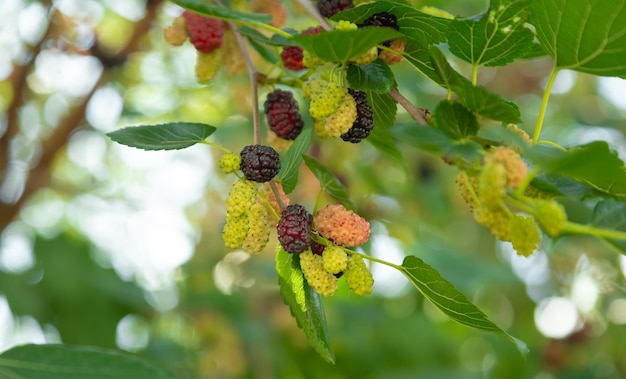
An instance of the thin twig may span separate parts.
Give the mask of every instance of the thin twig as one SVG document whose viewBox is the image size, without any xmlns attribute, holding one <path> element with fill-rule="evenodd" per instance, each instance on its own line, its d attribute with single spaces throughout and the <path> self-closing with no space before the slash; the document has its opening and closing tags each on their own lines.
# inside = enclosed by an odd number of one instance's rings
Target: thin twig
<svg viewBox="0 0 626 379">
<path fill-rule="evenodd" d="M 293 0 L 306 10 L 306 12 L 310 14 L 325 30 L 333 30 L 332 26 L 328 22 L 319 12 L 314 6 L 312 1 L 308 0 Z"/>
<path fill-rule="evenodd" d="M 426 109 L 420 108 L 414 105 L 395 88 L 393 88 L 389 91 L 389 95 L 400 104 L 417 123 L 421 125 L 427 125 L 426 119 L 428 112 Z"/>
</svg>

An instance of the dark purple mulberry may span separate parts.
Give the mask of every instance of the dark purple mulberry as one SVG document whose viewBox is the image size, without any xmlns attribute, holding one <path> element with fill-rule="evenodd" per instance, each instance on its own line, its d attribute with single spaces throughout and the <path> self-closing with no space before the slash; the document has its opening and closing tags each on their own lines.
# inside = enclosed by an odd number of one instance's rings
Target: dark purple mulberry
<svg viewBox="0 0 626 379">
<path fill-rule="evenodd" d="M 355 7 L 352 0 L 318 0 L 317 7 L 321 15 L 328 18 L 332 17 L 335 14 L 343 10 Z"/>
<path fill-rule="evenodd" d="M 360 23 L 359 27 L 375 26 L 373 27 L 389 27 L 399 31 L 399 27 L 398 25 L 396 16 L 390 13 L 386 12 L 381 12 L 375 14 L 371 16 L 367 19 L 361 24 Z"/>
<path fill-rule="evenodd" d="M 279 155 L 272 147 L 261 145 L 250 145 L 244 147 L 240 153 L 242 160 L 240 168 L 246 178 L 246 179 L 260 183 L 269 181 L 279 173 L 281 167 Z"/>
<path fill-rule="evenodd" d="M 287 206 L 282 212 L 280 220 L 277 225 L 277 231 L 278 239 L 283 249 L 289 253 L 301 253 L 308 249 L 311 244 L 310 231 L 311 233 L 313 219 L 312 215 L 308 212 L 304 206 L 297 204 Z"/>
<path fill-rule="evenodd" d="M 372 110 L 367 100 L 367 96 L 365 92 L 349 89 L 349 93 L 354 99 L 356 103 L 357 117 L 351 128 L 346 133 L 341 135 L 342 140 L 353 143 L 358 143 L 369 136 L 374 127 L 374 119 Z"/>
<path fill-rule="evenodd" d="M 295 140 L 302 130 L 304 123 L 299 113 L 298 105 L 291 92 L 277 89 L 268 94 L 264 106 L 264 112 L 267 118 L 267 122 L 270 129 L 283 139 L 291 140 Z"/>
</svg>

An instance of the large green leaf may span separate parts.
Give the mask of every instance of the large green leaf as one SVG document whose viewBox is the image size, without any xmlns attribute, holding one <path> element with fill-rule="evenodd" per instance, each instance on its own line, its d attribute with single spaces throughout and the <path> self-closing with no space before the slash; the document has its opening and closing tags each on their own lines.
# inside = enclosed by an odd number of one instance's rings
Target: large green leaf
<svg viewBox="0 0 626 379">
<path fill-rule="evenodd" d="M 396 142 L 393 138 L 388 129 L 380 128 L 374 128 L 366 140 L 368 142 L 377 149 L 377 151 L 389 159 L 406 173 L 408 169 L 403 156 Z"/>
<path fill-rule="evenodd" d="M 534 34 L 525 24 L 529 15 L 528 8 L 530 4 L 529 0 L 492 0 L 488 11 L 476 17 L 454 20 L 450 23 L 447 35 L 450 51 L 462 59 L 477 66 L 500 66 L 505 65 L 525 55 L 532 46 Z"/>
<path fill-rule="evenodd" d="M 607 143 L 602 141 L 597 141 L 584 145 L 575 147 L 563 152 L 557 149 L 540 146 L 535 146 L 527 156 L 531 159 L 534 164 L 552 174 L 571 177 L 602 193 L 621 199 L 626 199 L 626 174 L 623 161 L 612 151 Z"/>
<path fill-rule="evenodd" d="M 394 76 L 389 66 L 381 60 L 377 60 L 369 64 L 363 65 L 352 65 L 348 67 L 347 73 L 346 77 L 352 89 L 362 91 L 372 91 L 380 93 L 384 93 L 389 91 L 394 83 Z"/>
<path fill-rule="evenodd" d="M 468 109 L 460 103 L 444 100 L 439 103 L 435 110 L 435 121 L 438 129 L 440 129 L 453 138 L 458 139 L 462 139 L 476 134 L 479 128 L 479 125 L 475 115 Z"/>
<path fill-rule="evenodd" d="M 145 150 L 173 150 L 186 148 L 202 141 L 216 131 L 215 127 L 199 123 L 188 123 L 180 122 L 178 123 L 173 123 L 127 127 L 107 134 L 112 140 L 124 145 Z"/>
<path fill-rule="evenodd" d="M 497 333 L 503 336 L 515 344 L 519 351 L 524 355 L 528 354 L 528 349 L 525 343 L 508 334 L 487 318 L 485 314 L 467 299 L 465 295 L 456 289 L 455 286 L 443 278 L 437 271 L 417 257 L 413 256 L 407 256 L 398 268 L 428 300 L 451 319 L 467 326 L 474 328 Z"/>
<path fill-rule="evenodd" d="M 361 23 L 374 14 L 382 12 L 387 12 L 396 16 L 400 32 L 409 38 L 416 40 L 423 44 L 427 45 L 445 42 L 446 38 L 446 31 L 450 20 L 425 13 L 406 3 L 386 0 L 380 0 L 349 9 L 336 14 L 331 18 L 334 20 L 347 20 L 356 23 Z"/>
<path fill-rule="evenodd" d="M 308 127 L 301 132 L 301 133 L 290 147 L 285 154 L 281 156 L 281 169 L 277 177 L 280 181 L 286 194 L 291 193 L 296 187 L 298 179 L 300 165 L 302 161 L 302 155 L 308 150 L 311 140 L 313 129 Z"/>
<path fill-rule="evenodd" d="M 387 40 L 393 39 L 402 36 L 400 33 L 390 28 L 379 28 L 369 27 L 356 30 L 344 31 L 330 31 L 324 32 L 314 35 L 299 35 L 292 38 L 294 43 L 309 51 L 318 57 L 326 61 L 337 62 L 346 62 L 363 54 L 373 47 Z"/>
<path fill-rule="evenodd" d="M 238 11 L 221 6 L 202 0 L 170 0 L 171 2 L 191 11 L 208 16 L 225 20 L 248 22 L 255 22 L 268 23 L 272 21 L 272 17 L 266 14 L 260 13 L 247 13 Z"/>
<path fill-rule="evenodd" d="M 303 158 L 305 163 L 318 180 L 322 189 L 330 195 L 341 202 L 347 210 L 356 210 L 356 206 L 350 197 L 346 188 L 336 176 L 326 167 L 319 161 L 312 157 L 304 155 Z"/>
<path fill-rule="evenodd" d="M 0 354 L 0 377 L 10 379 L 118 379 L 122 378 L 143 379 L 173 379 L 174 376 L 137 357 L 117 351 L 93 347 L 71 347 L 60 345 L 23 345 L 11 349 Z"/>
<path fill-rule="evenodd" d="M 626 0 L 533 0 L 531 8 L 531 21 L 536 29 L 538 38 L 543 47 L 554 60 L 557 68 L 562 69 L 570 69 L 602 76 L 617 76 L 626 78 Z"/>
<path fill-rule="evenodd" d="M 604 200 L 597 203 L 592 214 L 591 225 L 598 227 L 626 232 L 626 203 L 613 200 Z M 615 240 L 607 240 L 619 249 L 624 254 L 626 254 L 626 242 Z"/>
<path fill-rule="evenodd" d="M 320 298 L 316 291 L 311 288 L 306 281 L 300 268 L 298 256 L 293 254 L 286 253 L 278 243 L 277 247 L 276 264 L 276 269 L 278 273 L 280 292 L 283 299 L 288 306 L 299 327 L 303 330 L 310 343 L 322 358 L 331 363 L 335 362 L 335 356 L 329 339 L 323 306 Z"/>
</svg>

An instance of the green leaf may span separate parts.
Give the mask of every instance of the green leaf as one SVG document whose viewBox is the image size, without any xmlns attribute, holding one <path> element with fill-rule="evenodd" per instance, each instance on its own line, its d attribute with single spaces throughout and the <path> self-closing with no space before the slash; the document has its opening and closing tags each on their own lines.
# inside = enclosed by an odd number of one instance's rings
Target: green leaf
<svg viewBox="0 0 626 379">
<path fill-rule="evenodd" d="M 302 155 L 308 150 L 311 140 L 313 128 L 304 128 L 301 133 L 283 156 L 281 156 L 281 169 L 277 177 L 280 181 L 286 194 L 290 193 L 295 189 L 298 179 L 300 165 L 302 161 Z"/>
<path fill-rule="evenodd" d="M 248 40 L 252 48 L 264 59 L 268 62 L 272 64 L 277 64 L 280 60 L 278 55 L 275 50 L 276 49 L 271 48 L 256 40 L 251 38 L 248 39 Z"/>
<path fill-rule="evenodd" d="M 451 319 L 469 327 L 487 331 L 494 332 L 506 338 L 514 344 L 523 356 L 527 355 L 528 349 L 525 343 L 508 334 L 488 319 L 486 315 L 466 298 L 466 296 L 456 289 L 453 284 L 444 279 L 437 271 L 417 257 L 413 256 L 406 256 L 399 269 L 428 300 Z"/>
<path fill-rule="evenodd" d="M 372 110 L 374 117 L 374 130 L 379 129 L 387 129 L 393 126 L 395 123 L 397 111 L 397 104 L 393 98 L 387 93 L 367 92 L 367 99 Z"/>
<path fill-rule="evenodd" d="M 393 129 L 392 133 L 396 139 L 416 148 L 420 150 L 439 155 L 444 154 L 452 148 L 452 139 L 446 135 L 443 131 L 427 126 L 403 125 Z"/>
<path fill-rule="evenodd" d="M 345 10 L 334 15 L 332 19 L 336 21 L 341 20 L 346 20 L 357 24 L 361 23 L 374 14 L 382 12 L 387 12 L 393 14 L 397 17 L 397 23 L 400 29 L 400 32 L 410 39 L 414 39 L 425 45 L 441 43 L 446 41 L 446 32 L 450 20 L 425 13 L 408 4 L 400 2 L 385 0 L 381 0 L 367 4 L 363 4 L 353 8 Z"/>
<path fill-rule="evenodd" d="M 242 35 L 246 36 L 251 40 L 270 46 L 277 46 L 277 47 L 293 45 L 288 39 L 280 35 L 275 35 L 269 38 L 260 32 L 255 29 L 251 28 L 247 26 L 242 26 L 238 28 L 238 32 Z"/>
<path fill-rule="evenodd" d="M 429 49 L 433 65 L 444 87 L 450 88 L 471 111 L 477 114 L 490 119 L 510 123 L 517 123 L 521 122 L 519 109 L 515 103 L 508 101 L 480 86 L 475 86 L 468 80 L 455 71 L 450 65 L 441 51 L 436 47 L 433 46 Z"/>
<path fill-rule="evenodd" d="M 613 200 L 604 200 L 597 203 L 594 209 L 591 220 L 591 224 L 596 227 L 626 232 L 626 203 Z M 626 242 L 622 241 L 608 239 L 608 241 L 620 250 L 621 250 L 622 254 L 626 254 Z"/>
<path fill-rule="evenodd" d="M 196 144 L 204 140 L 217 130 L 214 126 L 198 123 L 188 123 L 180 122 L 178 123 L 173 123 L 127 127 L 107 134 L 112 140 L 124 145 L 145 150 L 171 150 L 182 149 Z"/>
<path fill-rule="evenodd" d="M 225 20 L 248 22 L 253 22 L 268 23 L 272 21 L 272 17 L 266 14 L 260 13 L 246 13 L 209 3 L 203 0 L 170 0 L 171 2 L 176 4 L 183 8 L 190 10 L 203 15 Z"/>
<path fill-rule="evenodd" d="M 380 93 L 384 93 L 389 91 L 394 83 L 394 76 L 389 66 L 381 60 L 377 60 L 367 65 L 352 65 L 348 67 L 347 73 L 346 77 L 352 89 L 362 91 L 372 91 Z"/>
<path fill-rule="evenodd" d="M 174 376 L 160 369 L 137 357 L 117 351 L 93 347 L 71 347 L 60 345 L 23 345 L 11 349 L 0 354 L 0 377 L 6 378 L 51 379 L 117 379 L 122 378 L 145 379 L 173 379 Z"/>
<path fill-rule="evenodd" d="M 314 35 L 300 35 L 292 37 L 292 41 L 325 61 L 338 62 L 346 62 L 351 59 L 363 54 L 373 47 L 385 41 L 402 36 L 400 33 L 390 28 L 382 28 L 368 27 L 356 30 L 346 31 L 330 31 L 324 32 Z"/>
<path fill-rule="evenodd" d="M 618 76 L 626 79 L 626 0 L 548 0 L 538 1 L 534 0 L 531 6 L 531 22 L 535 26 L 538 39 L 550 56 L 555 60 L 555 64 L 558 69 L 570 69 L 601 76 Z"/>
<path fill-rule="evenodd" d="M 534 37 L 533 32 L 524 25 L 529 16 L 529 0 L 492 0 L 488 11 L 476 17 L 454 20 L 450 23 L 447 35 L 450 51 L 462 59 L 476 66 L 500 66 L 505 65 L 525 55 L 532 45 Z"/>
<path fill-rule="evenodd" d="M 341 202 L 347 210 L 356 210 L 356 206 L 350 197 L 346 187 L 341 182 L 330 170 L 317 160 L 311 156 L 304 155 L 303 158 L 305 163 L 318 180 L 322 189 L 330 195 Z"/>
<path fill-rule="evenodd" d="M 441 78 L 434 66 L 429 49 L 422 44 L 414 40 L 409 40 L 406 45 L 405 50 L 403 55 L 407 62 L 411 64 L 411 65 L 425 76 L 441 86 L 446 87 L 445 83 Z"/>
<path fill-rule="evenodd" d="M 460 139 L 475 135 L 478 131 L 479 125 L 475 115 L 468 109 L 460 103 L 444 100 L 439 103 L 435 110 L 435 121 L 438 128 L 453 138 Z"/>
<path fill-rule="evenodd" d="M 329 339 L 323 306 L 320 298 L 316 291 L 312 289 L 304 279 L 303 274 L 300 268 L 298 256 L 290 254 L 283 250 L 280 244 L 277 244 L 276 267 L 279 279 L 280 293 L 285 303 L 289 306 L 292 316 L 295 318 L 298 325 L 304 332 L 310 343 L 322 358 L 330 363 L 335 363 L 335 356 Z"/>
<path fill-rule="evenodd" d="M 615 152 L 611 151 L 608 144 L 603 141 L 598 141 L 572 148 L 565 152 L 552 148 L 541 146 L 534 146 L 527 155 L 537 167 L 543 168 L 546 172 L 575 179 L 599 192 L 619 198 L 626 199 L 626 173 L 623 162 Z"/>
</svg>

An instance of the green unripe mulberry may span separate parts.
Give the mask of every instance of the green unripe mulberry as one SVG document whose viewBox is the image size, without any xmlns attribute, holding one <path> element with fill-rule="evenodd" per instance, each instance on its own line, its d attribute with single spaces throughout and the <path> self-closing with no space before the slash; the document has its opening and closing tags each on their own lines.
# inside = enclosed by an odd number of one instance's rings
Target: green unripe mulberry
<svg viewBox="0 0 626 379">
<path fill-rule="evenodd" d="M 333 274 L 338 274 L 346 269 L 347 265 L 348 258 L 347 254 L 344 249 L 338 246 L 334 245 L 332 246 L 328 246 L 324 249 L 322 257 L 323 257 L 323 261 L 324 269 L 329 272 Z"/>
<path fill-rule="evenodd" d="M 227 215 L 226 223 L 224 227 L 222 235 L 222 239 L 226 247 L 231 249 L 235 249 L 240 247 L 245 239 L 248 233 L 249 227 L 249 221 L 247 213 L 239 216 L 231 216 Z"/>
<path fill-rule="evenodd" d="M 241 163 L 241 158 L 239 155 L 232 152 L 222 154 L 222 156 L 219 163 L 219 167 L 223 170 L 224 173 L 231 173 L 239 170 Z"/>
<path fill-rule="evenodd" d="M 474 217 L 477 222 L 488 228 L 495 237 L 503 241 L 510 241 L 510 226 L 511 218 L 510 214 L 499 208 L 492 208 L 481 206 L 474 210 Z"/>
<path fill-rule="evenodd" d="M 517 254 L 527 257 L 531 255 L 536 249 L 541 237 L 538 229 L 532 217 L 516 216 L 511 219 L 509 226 L 510 229 L 509 234 L 510 240 L 514 249 L 516 250 Z"/>
<path fill-rule="evenodd" d="M 255 202 L 257 190 L 253 183 L 245 179 L 241 179 L 234 183 L 226 200 L 226 210 L 228 215 L 235 217 L 237 217 L 247 213 Z"/>
<path fill-rule="evenodd" d="M 248 215 L 249 223 L 249 229 L 245 238 L 242 244 L 242 249 L 251 254 L 258 254 L 264 249 L 267 244 L 269 239 L 270 229 L 268 219 L 268 213 L 266 207 L 258 203 L 255 203 L 251 208 Z"/>
<path fill-rule="evenodd" d="M 339 137 L 349 131 L 356 119 L 358 114 L 357 112 L 356 103 L 354 99 L 347 90 L 343 89 L 344 97 L 339 107 L 331 115 L 326 118 L 325 124 L 325 128 L 329 136 L 335 137 Z"/>
<path fill-rule="evenodd" d="M 300 265 L 303 273 L 309 285 L 319 293 L 320 295 L 328 297 L 332 296 L 335 292 L 337 288 L 337 278 L 331 273 L 325 270 L 322 256 L 317 255 L 312 253 L 310 249 L 299 255 L 300 259 Z"/>
<path fill-rule="evenodd" d="M 505 168 L 502 164 L 489 162 L 485 164 L 478 178 L 478 196 L 480 201 L 484 206 L 491 207 L 497 207 L 506 193 L 507 174 Z"/>
<path fill-rule="evenodd" d="M 535 217 L 543 230 L 551 237 L 555 237 L 560 234 L 567 220 L 567 215 L 562 205 L 553 200 L 534 199 L 533 202 L 536 208 Z"/>
<path fill-rule="evenodd" d="M 349 287 L 358 295 L 364 295 L 371 294 L 374 281 L 372 274 L 368 269 L 362 257 L 357 255 L 354 255 L 348 259 L 346 270 L 344 272 Z"/>
<path fill-rule="evenodd" d="M 341 87 L 334 83 L 329 83 L 320 94 L 318 97 L 313 98 L 310 104 L 309 111 L 310 114 L 313 119 L 325 119 L 336 111 L 342 103 L 344 99 L 346 91 Z"/>
</svg>

